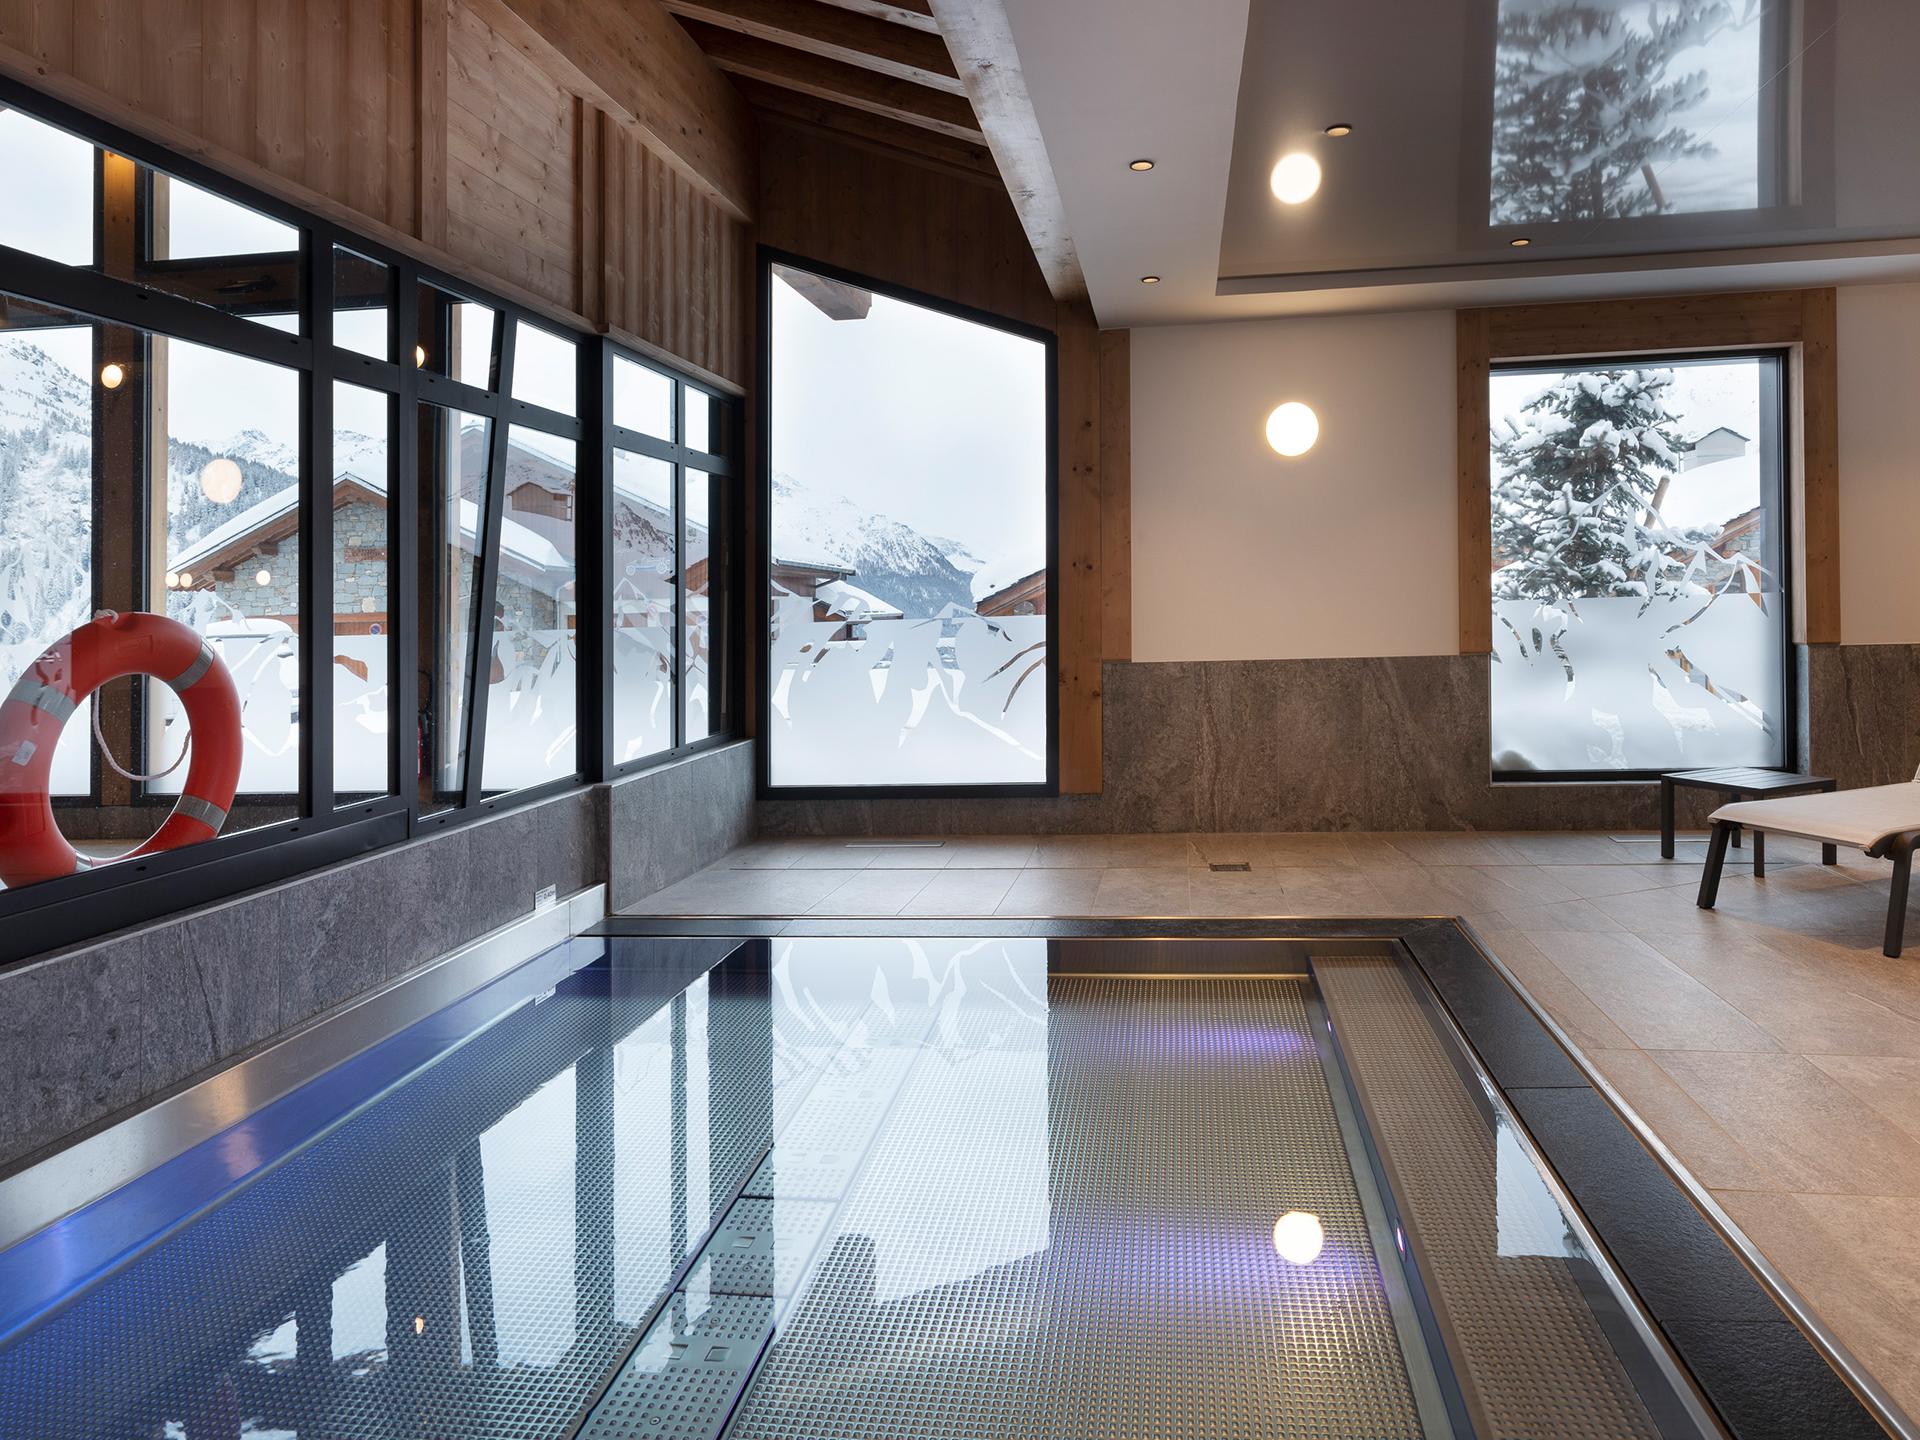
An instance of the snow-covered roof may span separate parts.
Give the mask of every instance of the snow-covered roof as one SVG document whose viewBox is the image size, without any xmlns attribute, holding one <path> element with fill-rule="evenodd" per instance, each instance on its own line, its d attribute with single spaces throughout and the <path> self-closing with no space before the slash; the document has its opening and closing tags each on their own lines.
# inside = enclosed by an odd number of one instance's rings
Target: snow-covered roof
<svg viewBox="0 0 1920 1440">
<path fill-rule="evenodd" d="M 1749 453 L 1673 473 L 1659 511 L 1669 527 L 1716 528 L 1762 502 L 1759 454 Z"/>
<path fill-rule="evenodd" d="M 972 597 L 976 603 L 1044 570 L 1045 566 L 1044 558 L 1030 551 L 1008 553 L 984 564 L 969 577 Z"/>
<path fill-rule="evenodd" d="M 814 598 L 818 601 L 825 602 L 835 611 L 851 619 L 901 619 L 904 612 L 870 593 L 844 580 L 834 580 L 818 586 Z"/>
</svg>

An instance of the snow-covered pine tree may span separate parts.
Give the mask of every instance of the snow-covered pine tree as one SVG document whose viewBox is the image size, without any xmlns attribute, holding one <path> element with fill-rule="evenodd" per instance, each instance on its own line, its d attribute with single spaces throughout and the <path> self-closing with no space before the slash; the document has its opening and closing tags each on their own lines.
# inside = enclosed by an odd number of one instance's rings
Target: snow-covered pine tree
<svg viewBox="0 0 1920 1440">
<path fill-rule="evenodd" d="M 1493 435 L 1492 540 L 1498 568 L 1494 575 L 1495 597 L 1556 603 L 1594 596 L 1649 596 L 1660 593 L 1675 539 L 1653 514 L 1662 483 L 1673 474 L 1682 443 L 1666 398 L 1675 378 L 1670 368 L 1580 370 L 1557 376 Z"/>
<path fill-rule="evenodd" d="M 1573 0 L 1541 6 L 1500 6 L 1495 66 L 1491 216 L 1496 224 L 1517 224 L 1604 219 L 1658 211 L 1662 205 L 1654 166 L 1679 157 L 1713 153 L 1711 143 L 1673 121 L 1708 95 L 1704 72 L 1672 74 L 1682 53 L 1702 45 L 1733 18 L 1728 0 L 1652 0 L 1630 7 L 1607 0 Z"/>
</svg>

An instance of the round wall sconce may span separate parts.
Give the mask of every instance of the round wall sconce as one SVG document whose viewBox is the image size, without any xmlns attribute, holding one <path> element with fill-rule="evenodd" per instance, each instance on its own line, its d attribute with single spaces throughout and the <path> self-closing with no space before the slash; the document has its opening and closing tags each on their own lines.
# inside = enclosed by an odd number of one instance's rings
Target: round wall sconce
<svg viewBox="0 0 1920 1440">
<path fill-rule="evenodd" d="M 117 389 L 124 381 L 126 377 L 125 367 L 116 362 L 110 362 L 102 367 L 99 378 L 102 386 L 110 390 Z"/>
<path fill-rule="evenodd" d="M 1317 415 L 1307 404 L 1289 400 L 1276 407 L 1267 418 L 1265 428 L 1266 437 L 1270 447 L 1283 457 L 1296 457 L 1310 450 L 1316 442 L 1319 430 Z"/>
<path fill-rule="evenodd" d="M 1316 193 L 1321 183 L 1322 173 L 1319 163 L 1310 155 L 1297 152 L 1284 156 L 1274 167 L 1270 176 L 1270 188 L 1277 199 L 1291 206 L 1303 203 Z"/>
</svg>

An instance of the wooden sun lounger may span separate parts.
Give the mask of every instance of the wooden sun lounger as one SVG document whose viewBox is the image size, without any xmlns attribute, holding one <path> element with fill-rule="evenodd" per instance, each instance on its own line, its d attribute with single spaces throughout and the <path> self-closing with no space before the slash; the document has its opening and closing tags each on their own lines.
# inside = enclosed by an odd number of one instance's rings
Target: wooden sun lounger
<svg viewBox="0 0 1920 1440">
<path fill-rule="evenodd" d="M 1730 840 L 1738 829 L 1790 835 L 1822 843 L 1860 849 L 1872 858 L 1891 858 L 1894 864 L 1883 950 L 1889 958 L 1901 955 L 1913 853 L 1920 840 L 1920 775 L 1912 782 L 1819 794 L 1737 802 L 1720 807 L 1710 816 L 1713 826 L 1698 898 L 1699 907 L 1713 909 Z"/>
</svg>

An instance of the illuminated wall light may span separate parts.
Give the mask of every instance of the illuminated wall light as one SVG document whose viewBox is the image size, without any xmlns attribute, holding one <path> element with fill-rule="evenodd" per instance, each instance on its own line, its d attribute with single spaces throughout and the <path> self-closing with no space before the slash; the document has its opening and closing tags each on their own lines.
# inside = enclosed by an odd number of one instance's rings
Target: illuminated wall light
<svg viewBox="0 0 1920 1440">
<path fill-rule="evenodd" d="M 180 584 L 180 577 L 178 573 L 170 571 L 165 573 L 164 582 L 167 588 L 171 589 L 178 588 Z"/>
<path fill-rule="evenodd" d="M 416 345 L 414 353 L 417 368 L 424 367 L 427 357 L 427 353 L 423 345 Z"/>
<path fill-rule="evenodd" d="M 1289 401 L 1277 406 L 1267 417 L 1265 431 L 1267 442 L 1279 455 L 1292 458 L 1304 454 L 1316 444 L 1319 428 L 1316 413 L 1303 402 Z"/>
<path fill-rule="evenodd" d="M 100 382 L 103 387 L 110 390 L 118 388 L 124 381 L 126 377 L 126 370 L 121 364 L 111 362 L 102 367 L 100 374 Z"/>
<path fill-rule="evenodd" d="M 1308 1212 L 1289 1211 L 1276 1221 L 1273 1232 L 1273 1243 L 1278 1254 L 1290 1263 L 1301 1266 L 1309 1265 L 1321 1255 L 1325 1241 L 1324 1229 L 1318 1217 Z"/>
<path fill-rule="evenodd" d="M 1156 285 L 1161 283 L 1161 277 L 1156 274 L 1141 276 L 1140 282 L 1144 285 Z"/>
<path fill-rule="evenodd" d="M 208 462 L 201 472 L 200 483 L 205 496 L 216 503 L 224 504 L 231 503 L 238 495 L 242 487 L 243 475 L 237 463 L 227 457 L 218 457 Z"/>
<path fill-rule="evenodd" d="M 1343 122 L 1336 122 L 1325 127 L 1323 134 L 1333 138 L 1343 138 L 1351 134 L 1353 129 L 1351 124 Z"/>
<path fill-rule="evenodd" d="M 269 586 L 272 582 L 272 576 L 268 569 L 262 568 L 256 573 L 255 580 L 257 585 L 261 587 Z"/>
<path fill-rule="evenodd" d="M 1155 168 L 1155 161 L 1149 158 L 1139 158 L 1129 162 L 1129 169 L 1135 172 L 1143 172 L 1150 171 Z"/>
<path fill-rule="evenodd" d="M 1514 248 L 1523 248 L 1531 245 L 1531 240 L 1527 237 L 1516 237 L 1509 240 L 1509 245 Z"/>
<path fill-rule="evenodd" d="M 190 588 L 193 582 L 192 572 L 182 571 L 178 574 L 178 588 Z"/>
<path fill-rule="evenodd" d="M 1312 156 L 1296 152 L 1285 156 L 1274 166 L 1270 178 L 1270 185 L 1273 195 L 1284 203 L 1292 205 L 1303 203 L 1316 193 L 1321 183 L 1322 173 L 1320 165 Z"/>
</svg>

